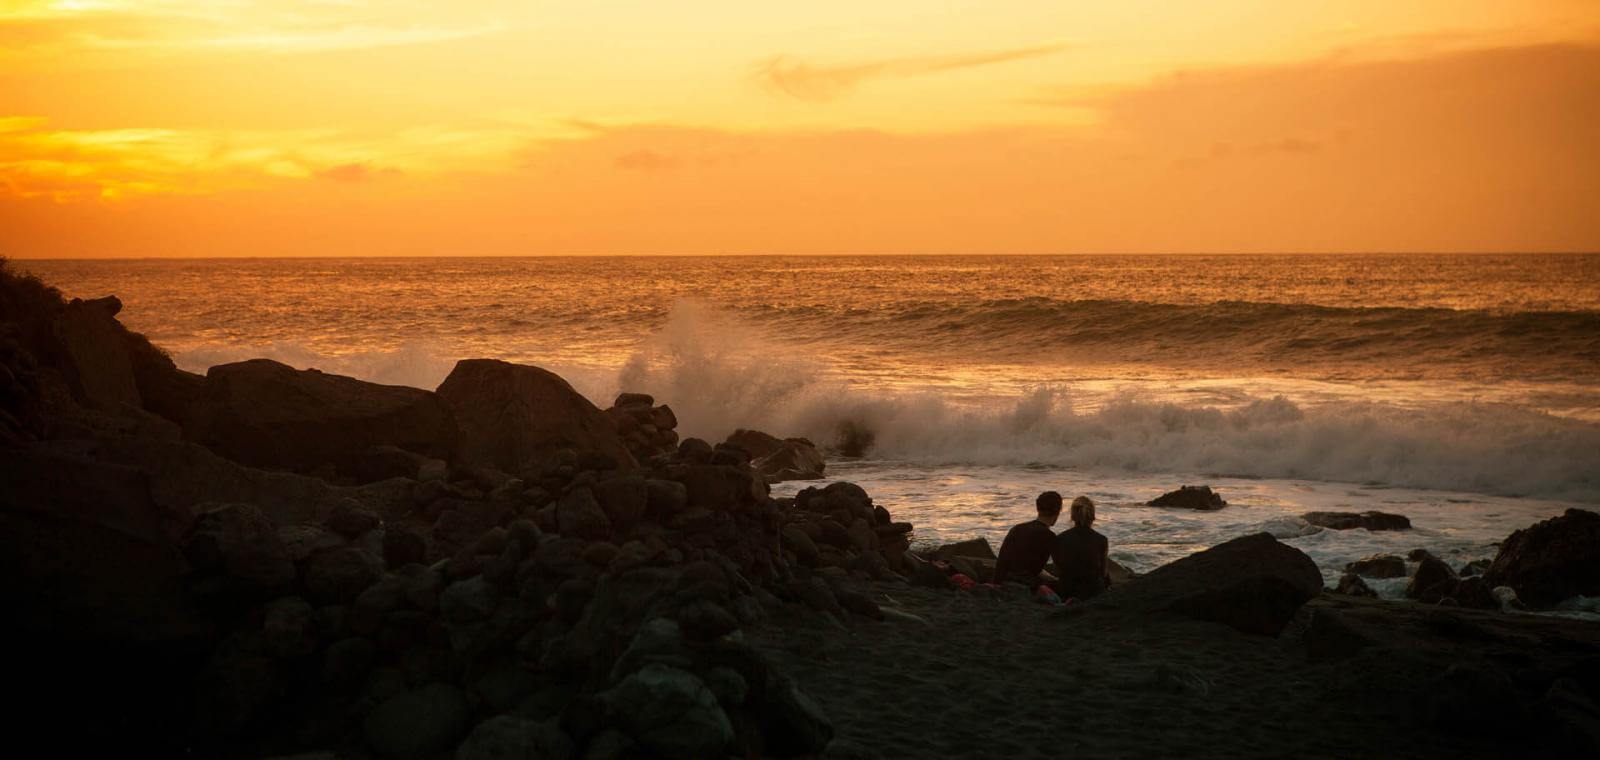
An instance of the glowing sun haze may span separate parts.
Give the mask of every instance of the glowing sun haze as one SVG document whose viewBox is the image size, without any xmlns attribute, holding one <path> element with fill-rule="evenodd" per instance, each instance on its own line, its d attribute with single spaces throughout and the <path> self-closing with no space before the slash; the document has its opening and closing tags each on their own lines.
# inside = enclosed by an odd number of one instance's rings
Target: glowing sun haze
<svg viewBox="0 0 1600 760">
<path fill-rule="evenodd" d="M 0 254 L 14 257 L 647 253 L 968 253 L 1234 251 L 1521 251 L 1600 250 L 1600 4 L 1590 0 L 1083 2 L 1032 1 L 568 2 L 365 0 L 0 0 Z"/>
</svg>

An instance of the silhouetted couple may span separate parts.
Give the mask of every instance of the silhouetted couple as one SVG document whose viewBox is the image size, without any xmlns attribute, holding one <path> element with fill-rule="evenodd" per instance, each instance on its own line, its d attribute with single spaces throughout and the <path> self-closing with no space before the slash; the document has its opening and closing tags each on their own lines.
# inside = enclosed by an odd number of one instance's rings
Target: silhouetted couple
<svg viewBox="0 0 1600 760">
<path fill-rule="evenodd" d="M 1009 582 L 1023 583 L 1031 589 L 1046 586 L 1053 588 L 1060 597 L 1083 599 L 1095 596 L 1109 587 L 1108 544 L 1106 537 L 1094 530 L 1095 505 L 1088 497 L 1080 496 L 1073 500 L 1070 510 L 1072 527 L 1056 535 L 1051 528 L 1057 523 L 1063 508 L 1062 495 L 1048 490 L 1036 498 L 1037 517 L 1010 529 L 1001 546 L 995 570 L 995 582 L 1001 584 Z M 1055 561 L 1058 577 L 1052 579 L 1044 570 L 1047 560 Z"/>
</svg>

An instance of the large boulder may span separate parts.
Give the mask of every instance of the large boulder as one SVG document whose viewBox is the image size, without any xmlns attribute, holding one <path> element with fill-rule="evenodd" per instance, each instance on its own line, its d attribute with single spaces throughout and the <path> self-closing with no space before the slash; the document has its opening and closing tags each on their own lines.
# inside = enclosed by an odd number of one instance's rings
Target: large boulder
<svg viewBox="0 0 1600 760">
<path fill-rule="evenodd" d="M 1315 563 L 1299 549 L 1281 543 L 1268 533 L 1257 533 L 1232 540 L 1161 567 L 1099 598 L 1107 602 L 1136 610 L 1168 610 L 1199 619 L 1218 622 L 1247 633 L 1276 636 L 1303 604 L 1322 592 L 1322 577 Z"/>
<path fill-rule="evenodd" d="M 1458 580 L 1455 572 L 1443 561 L 1431 555 L 1423 557 L 1417 568 L 1408 581 L 1405 591 L 1405 597 L 1431 603 L 1435 603 L 1452 592 Z"/>
<path fill-rule="evenodd" d="M 384 758 L 431 758 L 447 750 L 458 742 L 469 727 L 470 707 L 465 694 L 457 687 L 436 683 L 415 690 L 398 692 L 386 700 L 368 714 L 364 723 L 364 731 L 368 744 L 377 756 Z"/>
<path fill-rule="evenodd" d="M 1401 530 L 1411 529 L 1409 518 L 1401 515 L 1376 511 L 1365 511 L 1361 513 L 1318 511 L 1306 513 L 1302 517 L 1311 525 L 1334 530 L 1366 529 L 1370 531 Z"/>
<path fill-rule="evenodd" d="M 681 760 L 725 756 L 734 738 L 733 727 L 711 690 L 693 673 L 663 664 L 650 664 L 633 673 L 603 695 L 602 699 L 632 738 L 648 750 L 663 757 Z"/>
<path fill-rule="evenodd" d="M 460 360 L 436 392 L 451 408 L 460 430 L 459 462 L 473 466 L 485 466 L 516 473 L 564 448 L 603 453 L 630 467 L 635 462 L 613 424 L 591 403 L 560 377 L 541 368 L 485 359 Z"/>
<path fill-rule="evenodd" d="M 1503 542 L 1495 559 L 1484 575 L 1485 585 L 1490 588 L 1508 586 L 1516 590 L 1520 599 L 1534 607 L 1549 607 L 1571 597 L 1600 595 L 1600 514 L 1588 510 L 1569 509 L 1563 514 L 1515 532 Z"/>
<path fill-rule="evenodd" d="M 821 453 L 812 442 L 804 438 L 791 438 L 783 439 L 755 430 L 738 429 L 728 437 L 724 445 L 737 447 L 749 454 L 752 466 L 772 483 L 793 480 L 811 480 L 823 478 L 825 461 Z"/>
<path fill-rule="evenodd" d="M 184 581 L 191 568 L 172 539 L 169 517 L 152 499 L 147 475 L 134 469 L 21 448 L 0 455 L 0 609 L 6 610 L 7 630 L 14 634 L 108 642 L 123 646 L 149 642 L 184 640 L 205 635 L 207 626 L 191 603 Z M 293 566 L 281 562 L 268 570 L 266 581 L 275 586 L 293 580 Z"/>
<path fill-rule="evenodd" d="M 438 459 L 452 456 L 457 431 L 448 406 L 437 395 L 415 388 L 381 385 L 314 370 L 299 370 L 271 360 L 259 359 L 212 367 L 208 372 L 203 395 L 191 405 L 184 429 L 189 437 L 236 461 L 254 466 L 306 472 L 331 466 L 338 471 L 356 471 L 361 456 L 373 446 L 389 445 Z"/>
<path fill-rule="evenodd" d="M 1228 504 L 1207 485 L 1195 486 L 1183 485 L 1177 490 L 1166 493 L 1148 502 L 1146 506 L 1180 508 L 1208 511 L 1220 509 Z"/>
<path fill-rule="evenodd" d="M 54 336 L 63 351 L 70 387 L 79 401 L 96 408 L 114 410 L 126 406 L 141 407 L 141 399 L 128 346 L 123 340 L 124 330 L 114 317 L 123 305 L 115 296 L 88 300 L 73 299 L 56 317 L 52 326 Z"/>
</svg>

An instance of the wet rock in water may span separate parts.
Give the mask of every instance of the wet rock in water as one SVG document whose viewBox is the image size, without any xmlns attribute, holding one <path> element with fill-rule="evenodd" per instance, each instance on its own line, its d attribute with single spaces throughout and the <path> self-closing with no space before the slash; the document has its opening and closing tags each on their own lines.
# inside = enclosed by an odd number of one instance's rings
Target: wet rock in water
<svg viewBox="0 0 1600 760">
<path fill-rule="evenodd" d="M 1478 576 L 1483 574 L 1492 564 L 1492 559 L 1483 558 L 1466 563 L 1459 572 L 1459 575 L 1463 577 Z"/>
<path fill-rule="evenodd" d="M 1460 579 L 1454 586 L 1445 598 L 1450 599 L 1460 606 L 1473 609 L 1499 609 L 1499 604 L 1482 576 L 1478 575 Z"/>
<path fill-rule="evenodd" d="M 761 697 L 760 707 L 763 748 L 770 756 L 785 757 L 809 755 L 820 752 L 828 746 L 835 734 L 831 722 L 817 703 L 801 691 L 796 683 L 788 676 L 778 676 L 771 679 Z"/>
<path fill-rule="evenodd" d="M 501 715 L 489 719 L 478 725 L 456 751 L 455 760 L 567 760 L 577 755 L 577 747 L 554 721 L 537 721 L 511 715 Z"/>
<path fill-rule="evenodd" d="M 1345 572 L 1365 577 L 1382 579 L 1404 577 L 1406 573 L 1406 566 L 1404 558 L 1389 554 L 1377 554 L 1346 564 Z"/>
<path fill-rule="evenodd" d="M 933 556 L 940 559 L 945 559 L 953 557 L 969 557 L 996 561 L 997 557 L 992 547 L 985 538 L 980 537 L 942 545 L 933 551 Z"/>
<path fill-rule="evenodd" d="M 445 684 L 435 683 L 418 689 L 397 693 L 378 705 L 365 719 L 364 732 L 369 746 L 379 757 L 400 759 L 429 758 L 452 748 L 467 730 L 470 711 L 466 696 L 459 688 Z"/>
<path fill-rule="evenodd" d="M 298 370 L 274 361 L 259 359 L 211 367 L 202 394 L 190 407 L 184 430 L 190 438 L 235 461 L 254 466 L 308 472 L 329 465 L 346 472 L 358 469 L 360 455 L 374 446 L 390 445 L 430 457 L 449 459 L 455 449 L 456 425 L 446 404 L 435 394 L 413 388 L 380 385 L 316 370 Z"/>
<path fill-rule="evenodd" d="M 255 593 L 266 593 L 290 585 L 296 579 L 296 569 L 270 520 L 255 506 L 247 504 L 228 504 L 204 511 L 197 520 L 185 548 L 185 553 L 191 564 L 202 569 L 217 569 Z"/>
<path fill-rule="evenodd" d="M 477 359 L 460 361 L 436 391 L 453 412 L 460 429 L 460 462 L 476 466 L 489 466 L 514 474 L 553 455 L 559 449 L 600 452 L 629 467 L 634 461 L 612 423 L 599 410 L 560 377 L 540 368 L 495 360 Z"/>
<path fill-rule="evenodd" d="M 1301 517 L 1312 525 L 1334 530 L 1366 529 L 1370 531 L 1405 530 L 1412 528 L 1409 519 L 1402 515 L 1373 511 L 1366 511 L 1358 513 L 1318 511 L 1306 513 Z"/>
<path fill-rule="evenodd" d="M 1166 493 L 1146 503 L 1146 506 L 1180 508 L 1208 511 L 1220 509 L 1228 504 L 1207 485 L 1195 486 L 1183 485 L 1177 490 Z"/>
<path fill-rule="evenodd" d="M 1449 595 L 1457 582 L 1457 577 L 1454 571 L 1440 559 L 1430 555 L 1424 557 L 1406 585 L 1405 594 L 1407 598 L 1430 603 L 1436 603 L 1441 599 Z"/>
<path fill-rule="evenodd" d="M 733 728 L 712 691 L 694 674 L 682 669 L 660 664 L 650 664 L 631 674 L 601 696 L 628 735 L 648 750 L 664 757 L 685 760 L 723 756 L 734 739 Z"/>
<path fill-rule="evenodd" d="M 1158 568 L 1103 598 L 1114 599 L 1119 607 L 1169 610 L 1195 618 L 1221 623 L 1246 633 L 1276 636 L 1301 606 L 1322 592 L 1322 577 L 1314 562 L 1300 550 L 1279 542 L 1269 534 L 1261 533 L 1235 539 Z"/>
<path fill-rule="evenodd" d="M 874 446 L 876 438 L 875 434 L 869 427 L 848 420 L 839 424 L 837 429 L 835 446 L 839 454 L 846 457 L 857 458 L 865 456 Z"/>
<path fill-rule="evenodd" d="M 1535 608 L 1550 607 L 1572 597 L 1600 595 L 1600 514 L 1588 510 L 1569 509 L 1563 514 L 1514 532 L 1502 545 L 1494 561 L 1484 574 L 1485 581 L 1490 587 L 1509 586 L 1515 589 L 1522 600 Z"/>
<path fill-rule="evenodd" d="M 1377 598 L 1377 593 L 1364 582 L 1360 575 L 1352 572 L 1345 572 L 1334 590 L 1335 593 L 1359 597 Z"/>
</svg>

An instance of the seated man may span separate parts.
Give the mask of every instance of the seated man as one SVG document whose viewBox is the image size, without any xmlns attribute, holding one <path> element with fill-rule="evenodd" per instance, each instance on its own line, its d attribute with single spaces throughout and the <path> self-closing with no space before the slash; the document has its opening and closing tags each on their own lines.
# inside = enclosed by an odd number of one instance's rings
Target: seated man
<svg viewBox="0 0 1600 760">
<path fill-rule="evenodd" d="M 1057 550 L 1056 536 L 1050 528 L 1058 521 L 1063 505 L 1062 495 L 1052 490 L 1039 494 L 1036 500 L 1037 518 L 1014 526 L 1003 540 L 997 559 L 994 583 L 1020 582 L 1032 589 L 1048 581 L 1042 575 L 1045 564 Z"/>
<path fill-rule="evenodd" d="M 1057 590 L 1063 598 L 1087 599 L 1104 591 L 1110 584 L 1108 566 L 1108 542 L 1105 536 L 1092 529 L 1095 518 L 1095 505 L 1088 497 L 1078 496 L 1072 503 L 1069 516 L 1074 526 L 1060 533 L 1056 540 L 1055 556 L 1057 569 L 1060 575 Z"/>
</svg>

